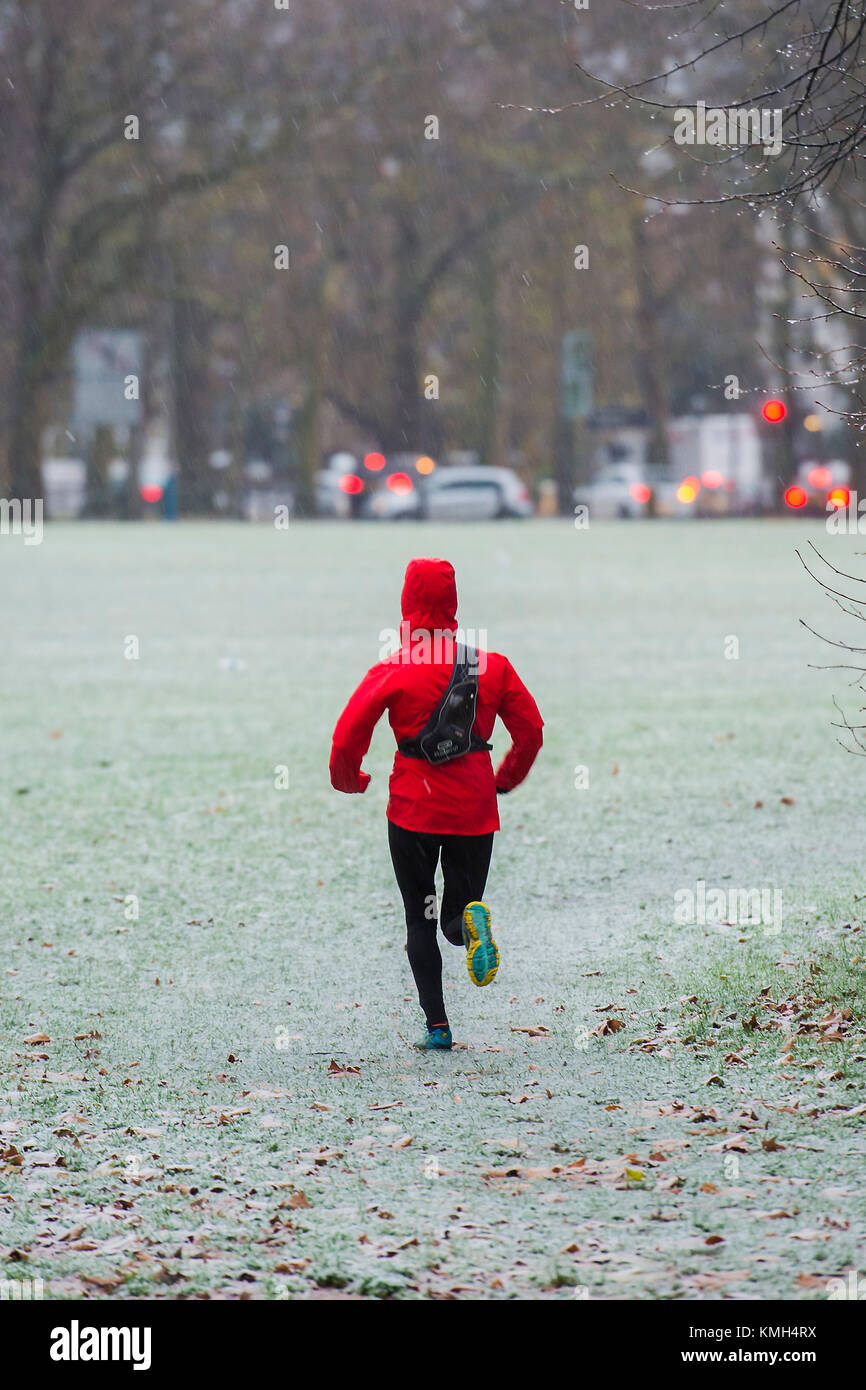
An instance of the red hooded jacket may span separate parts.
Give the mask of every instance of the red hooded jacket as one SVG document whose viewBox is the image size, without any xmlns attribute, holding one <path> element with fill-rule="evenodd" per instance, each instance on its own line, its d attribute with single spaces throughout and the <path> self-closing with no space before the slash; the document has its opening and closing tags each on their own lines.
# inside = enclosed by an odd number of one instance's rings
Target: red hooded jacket
<svg viewBox="0 0 866 1390">
<path fill-rule="evenodd" d="M 386 709 L 397 743 L 421 732 L 450 681 L 454 660 L 457 596 L 452 564 L 440 559 L 416 558 L 408 564 L 401 600 L 404 641 L 399 651 L 371 668 L 349 700 L 335 727 L 330 760 L 331 786 L 345 793 L 365 792 L 371 777 L 360 769 L 376 724 Z M 495 774 L 489 753 L 477 751 L 438 766 L 396 752 L 391 776 L 387 819 L 406 829 L 437 834 L 483 834 L 500 829 L 496 793 L 510 791 L 526 777 L 541 746 L 543 722 L 534 700 L 505 656 L 490 651 L 481 654 L 474 732 L 488 742 L 498 714 L 512 738 L 512 745 Z"/>
</svg>

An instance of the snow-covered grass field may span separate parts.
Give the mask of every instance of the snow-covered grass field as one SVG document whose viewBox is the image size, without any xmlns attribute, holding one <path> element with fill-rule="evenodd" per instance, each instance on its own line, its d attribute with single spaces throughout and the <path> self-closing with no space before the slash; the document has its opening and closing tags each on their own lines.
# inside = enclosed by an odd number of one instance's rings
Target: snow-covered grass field
<svg viewBox="0 0 866 1390">
<path fill-rule="evenodd" d="M 46 1297 L 827 1298 L 827 1281 L 863 1264 L 866 937 L 860 927 L 866 767 L 834 743 L 832 696 L 845 682 L 806 665 L 838 658 L 796 623 L 800 615 L 837 637 L 853 630 L 802 572 L 793 549 L 809 535 L 844 569 L 861 545 L 805 521 L 673 524 L 428 526 L 51 525 L 40 547 L 0 537 L 3 812 L 0 1127 L 0 1251 L 3 1279 L 42 1278 Z M 383 723 L 365 765 L 374 778 L 364 798 L 333 793 L 326 776 L 330 731 L 347 695 L 379 653 L 381 630 L 396 626 L 402 570 L 413 553 L 442 554 L 456 564 L 463 622 L 511 657 L 546 717 L 546 745 L 527 783 L 505 801 L 488 892 L 504 961 L 492 988 L 473 990 L 458 952 L 443 945 L 455 1052 L 425 1057 L 410 1048 L 420 1029 L 383 820 L 392 737 Z M 767 891 L 768 923 L 745 923 L 732 892 Z"/>
</svg>

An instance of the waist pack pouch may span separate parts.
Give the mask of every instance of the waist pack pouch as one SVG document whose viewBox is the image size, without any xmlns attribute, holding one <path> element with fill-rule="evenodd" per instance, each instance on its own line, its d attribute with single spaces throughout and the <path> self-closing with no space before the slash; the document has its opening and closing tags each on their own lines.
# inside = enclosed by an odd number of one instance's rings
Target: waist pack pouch
<svg viewBox="0 0 866 1390">
<path fill-rule="evenodd" d="M 490 751 L 493 747 L 475 734 L 474 727 L 478 690 L 478 652 L 458 642 L 455 647 L 455 659 L 450 681 L 438 704 L 418 736 L 402 741 L 398 746 L 400 752 L 406 756 L 422 758 L 436 765 L 448 762 L 474 751 Z"/>
</svg>

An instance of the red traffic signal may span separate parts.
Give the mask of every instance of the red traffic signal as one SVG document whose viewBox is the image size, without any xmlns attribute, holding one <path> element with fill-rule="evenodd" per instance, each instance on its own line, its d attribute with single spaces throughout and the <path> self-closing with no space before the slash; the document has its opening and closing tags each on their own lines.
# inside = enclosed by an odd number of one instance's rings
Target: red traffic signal
<svg viewBox="0 0 866 1390">
<path fill-rule="evenodd" d="M 787 405 L 783 400 L 776 398 L 771 398 L 764 402 L 762 409 L 762 415 L 765 421 L 771 424 L 781 423 L 787 417 L 788 411 Z"/>
</svg>

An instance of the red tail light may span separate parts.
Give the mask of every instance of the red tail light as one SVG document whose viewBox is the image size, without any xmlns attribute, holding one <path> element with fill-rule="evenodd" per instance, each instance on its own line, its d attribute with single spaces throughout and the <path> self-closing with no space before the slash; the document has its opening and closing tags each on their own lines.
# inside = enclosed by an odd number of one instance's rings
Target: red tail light
<svg viewBox="0 0 866 1390">
<path fill-rule="evenodd" d="M 651 494 L 651 490 L 646 484 L 640 483 L 632 483 L 629 487 L 629 493 L 632 499 L 637 503 L 644 504 L 649 501 Z"/>
<path fill-rule="evenodd" d="M 386 480 L 387 487 L 396 494 L 407 494 L 413 490 L 413 484 L 409 475 L 404 472 L 396 472 L 388 477 Z"/>
<path fill-rule="evenodd" d="M 830 490 L 827 497 L 827 503 L 835 507 L 847 507 L 849 502 L 849 491 L 846 487 L 838 486 Z"/>
<path fill-rule="evenodd" d="M 784 496 L 785 503 L 790 507 L 796 509 L 804 507 L 809 499 L 804 489 L 798 486 L 791 486 L 786 489 Z"/>
<path fill-rule="evenodd" d="M 832 472 L 828 467 L 821 465 L 817 465 L 808 472 L 808 481 L 810 485 L 818 489 L 829 488 L 832 483 Z"/>
<path fill-rule="evenodd" d="M 352 474 L 345 474 L 340 477 L 338 485 L 341 491 L 350 495 L 355 495 L 361 492 L 364 486 L 363 480 L 359 476 Z"/>
</svg>

